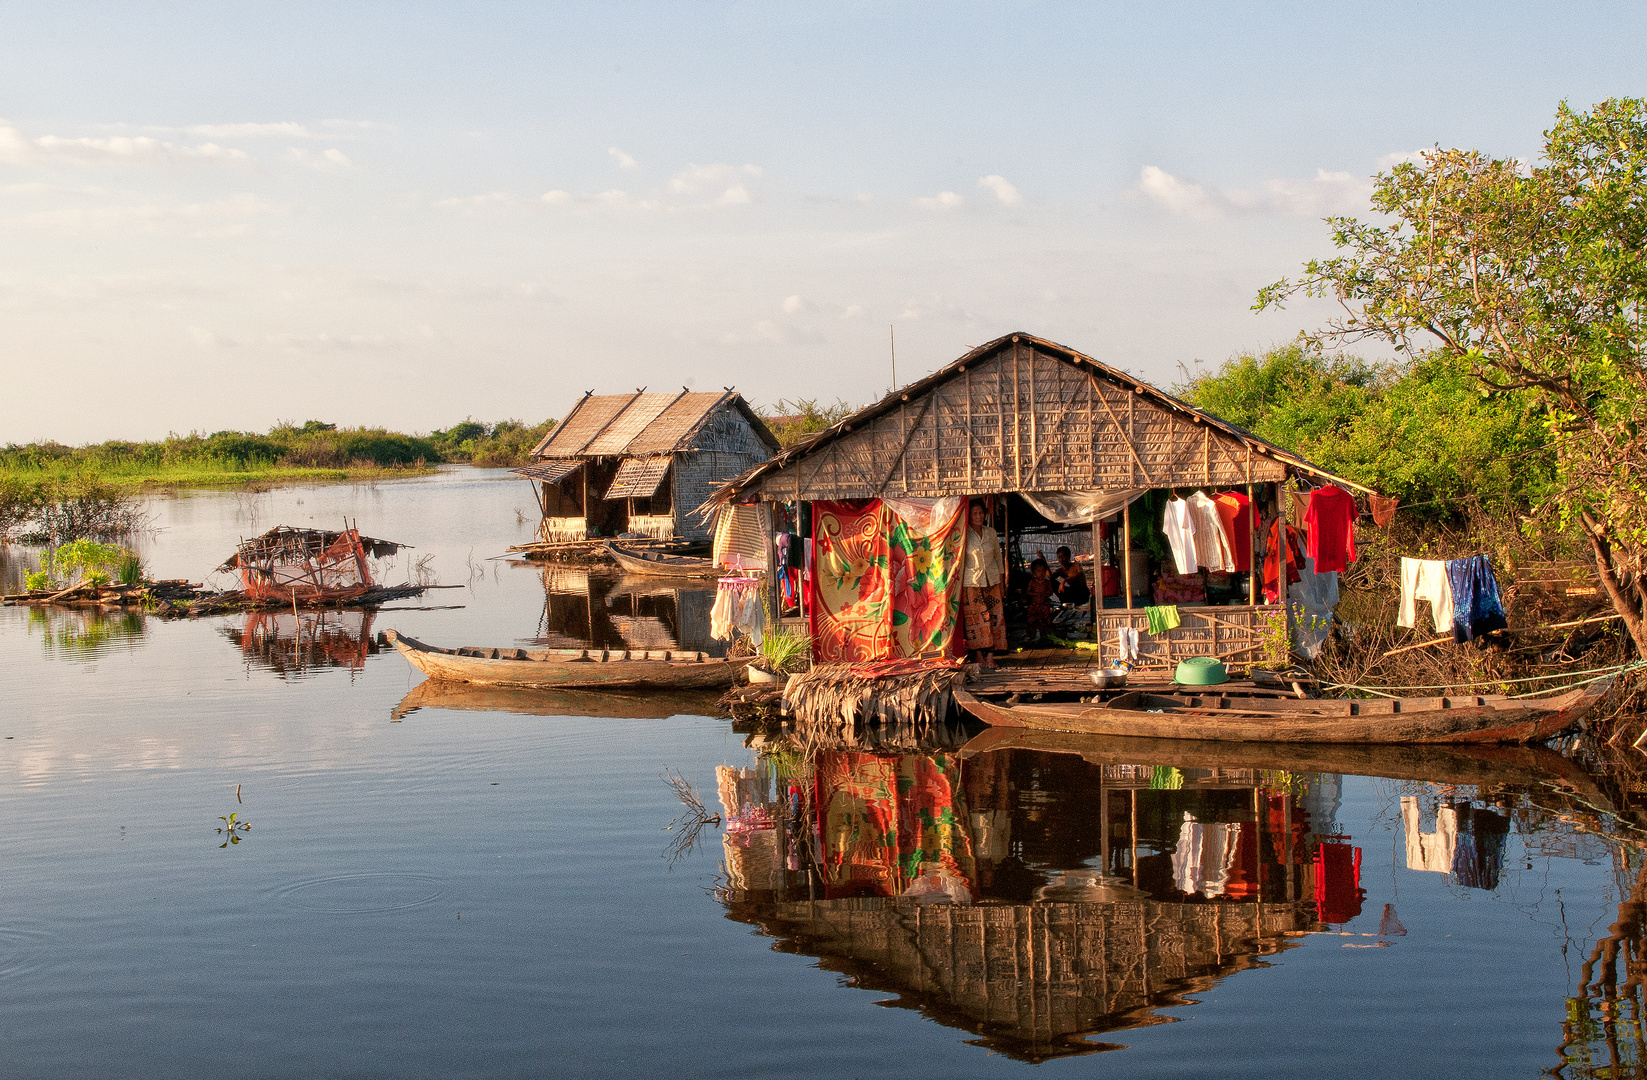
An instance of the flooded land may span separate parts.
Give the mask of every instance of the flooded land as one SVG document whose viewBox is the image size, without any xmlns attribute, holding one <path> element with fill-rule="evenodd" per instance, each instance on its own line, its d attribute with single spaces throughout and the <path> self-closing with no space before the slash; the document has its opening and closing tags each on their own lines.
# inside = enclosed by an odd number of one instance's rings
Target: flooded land
<svg viewBox="0 0 1647 1080">
<path fill-rule="evenodd" d="M 9 1076 L 1128 1076 L 1633 1076 L 1646 1056 L 1639 980 L 1647 932 L 1647 836 L 1620 817 L 1605 762 L 1629 750 L 1580 746 L 1442 750 L 1172 745 L 958 727 L 823 745 L 791 734 L 735 732 L 702 695 L 531 693 L 429 685 L 380 638 L 389 627 L 441 645 L 592 645 L 713 650 L 709 591 L 491 559 L 533 535 L 537 514 L 529 486 L 500 471 L 462 469 L 393 482 L 155 499 L 141 550 L 154 577 L 202 579 L 240 540 L 277 524 L 331 528 L 344 519 L 412 546 L 378 577 L 394 585 L 423 557 L 447 586 L 377 612 L 266 612 L 166 622 L 136 613 L 0 608 L 0 1070 Z M 714 820 L 693 822 L 665 774 L 682 777 Z M 14 582 L 32 556 L 9 547 L 0 578 Z"/>
</svg>

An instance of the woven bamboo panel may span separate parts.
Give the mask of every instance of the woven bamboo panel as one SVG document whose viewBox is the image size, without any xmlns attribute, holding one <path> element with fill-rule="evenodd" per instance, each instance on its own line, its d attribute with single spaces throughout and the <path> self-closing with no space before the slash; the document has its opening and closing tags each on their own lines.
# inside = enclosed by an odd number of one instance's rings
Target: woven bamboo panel
<svg viewBox="0 0 1647 1080">
<path fill-rule="evenodd" d="M 756 480 L 750 489 L 766 498 L 793 500 L 939 496 L 1007 491 L 1120 490 L 1142 487 L 1230 486 L 1282 480 L 1285 468 L 1272 458 L 1255 453 L 1238 438 L 1078 364 L 1024 342 L 1009 342 L 920 394 Z"/>
<path fill-rule="evenodd" d="M 1098 642 L 1103 660 L 1118 658 L 1117 628 L 1132 627 L 1139 632 L 1139 659 L 1134 663 L 1153 668 L 1172 668 L 1181 660 L 1195 656 L 1210 656 L 1222 660 L 1228 665 L 1248 665 L 1265 660 L 1264 642 L 1274 620 L 1282 617 L 1280 606 L 1179 607 L 1180 627 L 1155 636 L 1148 632 L 1148 620 L 1143 609 L 1126 610 L 1104 609 L 1098 617 Z"/>
</svg>

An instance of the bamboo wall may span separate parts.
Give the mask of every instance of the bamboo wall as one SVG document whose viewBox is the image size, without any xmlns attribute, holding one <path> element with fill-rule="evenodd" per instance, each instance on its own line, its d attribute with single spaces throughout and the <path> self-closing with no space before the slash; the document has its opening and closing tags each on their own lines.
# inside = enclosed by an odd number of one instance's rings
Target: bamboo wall
<svg viewBox="0 0 1647 1080">
<path fill-rule="evenodd" d="M 1122 626 L 1138 629 L 1139 664 L 1151 667 L 1173 667 L 1181 660 L 1196 656 L 1213 656 L 1231 666 L 1245 666 L 1271 659 L 1267 654 L 1277 621 L 1284 617 L 1281 605 L 1263 607 L 1177 607 L 1181 622 L 1179 627 L 1156 636 L 1148 633 L 1148 620 L 1144 610 L 1104 609 L 1098 613 L 1097 642 L 1100 662 L 1120 659 L 1116 630 Z"/>
<path fill-rule="evenodd" d="M 1153 394 L 1123 386 L 1088 365 L 1048 352 L 1027 341 L 1003 341 L 997 351 L 957 366 L 950 376 L 875 418 L 754 480 L 746 490 L 773 500 L 850 499 L 876 497 L 929 497 L 1009 491 L 1096 490 L 1240 485 L 1283 480 L 1284 465 L 1228 433 L 1167 405 Z"/>
</svg>

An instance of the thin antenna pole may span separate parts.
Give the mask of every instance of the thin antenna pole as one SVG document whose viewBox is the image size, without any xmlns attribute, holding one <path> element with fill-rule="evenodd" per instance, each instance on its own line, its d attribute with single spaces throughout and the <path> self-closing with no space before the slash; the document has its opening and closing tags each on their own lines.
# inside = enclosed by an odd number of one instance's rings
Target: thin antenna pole
<svg viewBox="0 0 1647 1080">
<path fill-rule="evenodd" d="M 892 387 L 895 391 L 898 385 L 896 377 L 895 342 L 895 334 L 893 325 L 889 324 L 889 341 L 891 356 L 892 380 Z"/>
</svg>

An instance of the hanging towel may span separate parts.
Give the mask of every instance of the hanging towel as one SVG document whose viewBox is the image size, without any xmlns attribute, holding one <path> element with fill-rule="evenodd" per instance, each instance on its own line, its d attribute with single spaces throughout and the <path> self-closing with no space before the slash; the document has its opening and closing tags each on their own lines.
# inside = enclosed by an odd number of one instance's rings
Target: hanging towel
<svg viewBox="0 0 1647 1080">
<path fill-rule="evenodd" d="M 1133 661 L 1139 659 L 1139 638 L 1137 629 L 1132 627 L 1119 627 L 1117 631 L 1118 639 L 1118 650 L 1121 660 Z"/>
<path fill-rule="evenodd" d="M 1425 560 L 1403 557 L 1401 561 L 1400 608 L 1396 625 L 1410 628 L 1416 626 L 1416 600 L 1429 600 L 1435 631 L 1444 634 L 1452 629 L 1454 614 L 1453 590 L 1449 580 L 1446 564 L 1439 560 Z"/>
<path fill-rule="evenodd" d="M 1162 606 L 1149 606 L 1144 609 L 1148 622 L 1148 630 L 1150 634 L 1155 635 L 1162 634 L 1181 625 L 1178 607 L 1170 605 Z"/>
<path fill-rule="evenodd" d="M 1191 511 L 1197 554 L 1198 567 L 1220 572 L 1232 571 L 1235 567 L 1231 545 L 1214 500 L 1203 492 L 1198 491 L 1187 500 Z"/>
<path fill-rule="evenodd" d="M 1235 570 L 1241 572 L 1250 571 L 1252 535 L 1250 501 L 1247 496 L 1238 492 L 1230 491 L 1218 495 L 1214 501 L 1230 544 Z"/>
<path fill-rule="evenodd" d="M 1356 509 L 1353 495 L 1335 486 L 1329 485 L 1315 491 L 1311 496 L 1305 515 L 1307 542 L 1306 555 L 1315 559 L 1318 572 L 1343 571 L 1357 558 L 1353 528 Z"/>
<path fill-rule="evenodd" d="M 1485 554 L 1446 562 L 1446 574 L 1452 586 L 1454 605 L 1452 628 L 1455 642 L 1462 643 L 1508 626 L 1506 614 L 1489 558 Z"/>
<path fill-rule="evenodd" d="M 1163 528 L 1172 552 L 1177 569 L 1180 574 L 1194 574 L 1198 567 L 1193 514 L 1188 502 L 1182 499 L 1170 499 L 1166 505 Z"/>
</svg>

